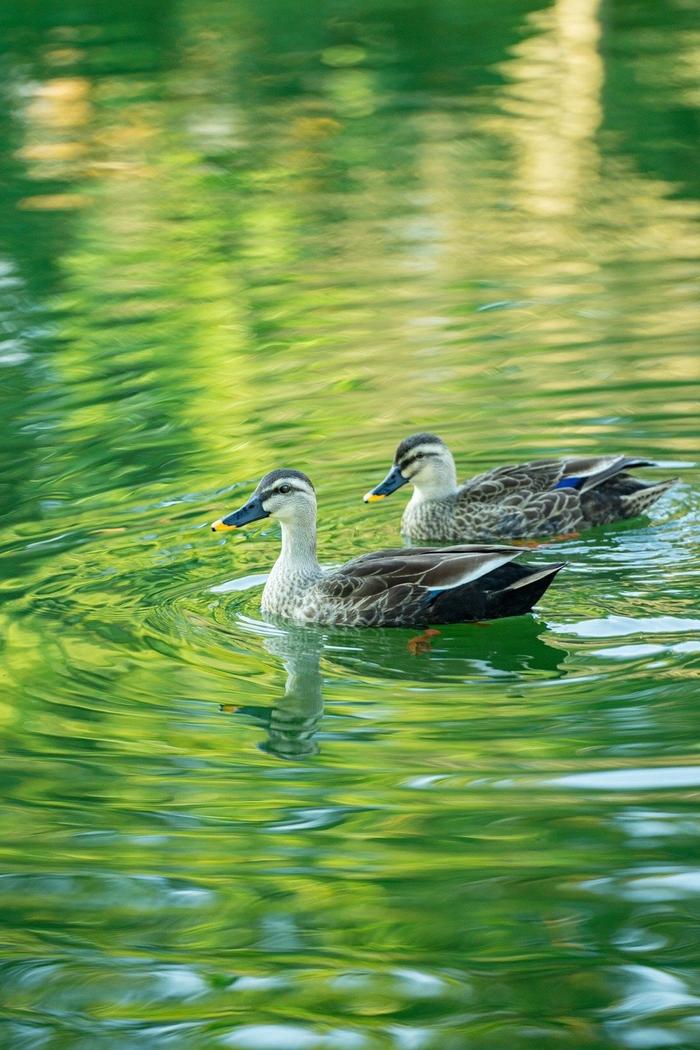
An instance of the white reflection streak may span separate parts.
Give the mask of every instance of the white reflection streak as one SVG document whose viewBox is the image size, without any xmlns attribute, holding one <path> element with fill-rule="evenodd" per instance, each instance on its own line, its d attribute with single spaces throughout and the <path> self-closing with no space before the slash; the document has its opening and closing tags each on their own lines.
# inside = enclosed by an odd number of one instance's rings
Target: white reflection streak
<svg viewBox="0 0 700 1050">
<path fill-rule="evenodd" d="M 566 788 L 611 791 L 652 790 L 700 787 L 700 765 L 692 766 L 633 768 L 604 770 L 568 774 L 544 780 L 545 784 Z"/>
</svg>

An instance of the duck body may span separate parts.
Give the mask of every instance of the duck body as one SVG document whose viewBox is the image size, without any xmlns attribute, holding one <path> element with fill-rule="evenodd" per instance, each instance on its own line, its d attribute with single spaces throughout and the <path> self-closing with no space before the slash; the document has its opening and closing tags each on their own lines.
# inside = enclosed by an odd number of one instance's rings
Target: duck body
<svg viewBox="0 0 700 1050">
<path fill-rule="evenodd" d="M 654 483 L 645 482 L 629 473 L 634 468 L 653 465 L 650 461 L 622 456 L 593 457 L 535 461 L 502 467 L 480 474 L 458 487 L 452 454 L 436 435 L 420 434 L 401 442 L 392 469 L 386 479 L 364 498 L 369 502 L 382 497 L 407 482 L 413 482 L 414 491 L 402 517 L 402 531 L 413 541 L 439 540 L 449 542 L 477 541 L 486 542 L 539 537 L 576 532 L 642 514 L 673 484 L 675 479 Z"/>
<path fill-rule="evenodd" d="M 360 556 L 337 569 L 320 573 L 313 581 L 289 574 L 282 558 L 278 560 L 265 586 L 261 606 L 263 612 L 299 622 L 357 627 L 424 626 L 507 617 L 528 612 L 549 586 L 562 564 L 534 567 L 511 563 L 524 552 L 519 548 L 487 546 L 459 546 L 438 548 L 387 549 Z"/>
<path fill-rule="evenodd" d="M 224 531 L 273 514 L 282 524 L 282 551 L 266 582 L 261 603 L 262 612 L 301 623 L 358 627 L 413 627 L 488 619 L 524 614 L 537 602 L 563 566 L 559 564 L 539 566 L 515 564 L 523 550 L 509 546 L 487 546 L 473 545 L 437 548 L 429 547 L 381 550 L 357 557 L 335 570 L 324 570 L 317 561 L 315 536 L 316 506 L 314 489 L 304 474 L 289 470 L 273 471 L 264 477 L 247 505 L 211 526 L 216 531 Z"/>
</svg>

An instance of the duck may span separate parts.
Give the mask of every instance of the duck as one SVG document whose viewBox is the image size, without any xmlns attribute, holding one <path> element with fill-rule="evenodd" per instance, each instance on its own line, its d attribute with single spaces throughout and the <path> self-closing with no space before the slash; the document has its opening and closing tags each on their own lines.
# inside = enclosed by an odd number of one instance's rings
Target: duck
<svg viewBox="0 0 700 1050">
<path fill-rule="evenodd" d="M 477 475 L 459 487 L 453 455 L 442 439 L 433 433 L 416 433 L 398 444 L 392 467 L 382 482 L 363 496 L 366 504 L 381 500 L 405 484 L 413 485 L 413 493 L 402 516 L 401 529 L 410 541 L 493 542 L 554 536 L 565 539 L 592 527 L 641 515 L 675 483 L 675 478 L 652 483 L 635 478 L 628 472 L 636 468 L 655 465 L 652 461 L 620 455 L 542 460 L 499 467 Z"/>
<path fill-rule="evenodd" d="M 520 547 L 475 545 L 384 549 L 360 555 L 337 568 L 326 570 L 318 563 L 316 545 L 317 500 L 314 487 L 307 475 L 293 468 L 279 468 L 264 475 L 250 498 L 241 508 L 212 523 L 212 532 L 233 531 L 260 519 L 275 518 L 281 523 L 281 551 L 265 583 L 261 603 L 262 614 L 300 623 L 357 627 L 410 627 L 485 620 L 528 613 L 563 567 L 563 563 L 534 566 L 514 563 L 524 552 Z"/>
</svg>

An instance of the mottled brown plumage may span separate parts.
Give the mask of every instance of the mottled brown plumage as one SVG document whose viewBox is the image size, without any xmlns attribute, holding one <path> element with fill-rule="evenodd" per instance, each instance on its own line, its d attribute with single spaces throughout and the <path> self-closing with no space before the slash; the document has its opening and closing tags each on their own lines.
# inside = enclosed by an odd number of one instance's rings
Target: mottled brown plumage
<svg viewBox="0 0 700 1050">
<path fill-rule="evenodd" d="M 361 556 L 326 576 L 307 592 L 302 608 L 304 619 L 358 626 L 415 626 L 495 618 L 528 612 L 545 591 L 562 565 L 536 567 L 511 564 L 522 552 L 519 548 L 488 546 L 461 546 L 444 548 L 388 549 Z"/>
<path fill-rule="evenodd" d="M 365 497 L 368 502 L 380 498 L 408 482 L 414 484 L 414 492 L 402 518 L 402 531 L 414 541 L 437 540 L 456 542 L 463 540 L 482 541 L 536 537 L 573 532 L 642 514 L 673 484 L 673 479 L 651 484 L 634 477 L 628 472 L 637 467 L 653 465 L 650 461 L 622 456 L 590 457 L 537 461 L 501 467 L 486 472 L 458 487 L 453 457 L 441 439 L 431 434 L 421 433 L 404 440 L 398 447 L 392 469 L 385 480 Z"/>
</svg>

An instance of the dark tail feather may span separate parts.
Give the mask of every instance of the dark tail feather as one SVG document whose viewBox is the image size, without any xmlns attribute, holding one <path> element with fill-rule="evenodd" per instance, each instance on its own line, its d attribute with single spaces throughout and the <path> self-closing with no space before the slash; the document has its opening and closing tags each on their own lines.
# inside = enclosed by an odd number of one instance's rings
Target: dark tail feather
<svg viewBox="0 0 700 1050">
<path fill-rule="evenodd" d="M 441 591 L 427 607 L 428 622 L 438 624 L 491 619 L 526 614 L 543 594 L 564 564 L 559 564 L 536 567 L 511 562 L 499 567 L 485 577 L 462 586 Z"/>
<path fill-rule="evenodd" d="M 501 590 L 493 592 L 489 595 L 488 609 L 491 616 L 510 616 L 519 615 L 529 612 L 542 596 L 566 563 L 559 563 L 538 568 L 520 566 L 528 571 L 520 578 L 509 584 Z"/>
<path fill-rule="evenodd" d="M 599 471 L 584 478 L 583 483 L 580 488 L 581 493 L 594 488 L 595 488 L 624 471 L 638 467 L 656 465 L 651 461 L 621 456 L 606 467 Z"/>
<path fill-rule="evenodd" d="M 634 517 L 645 513 L 648 508 L 653 504 L 673 485 L 677 482 L 677 477 L 654 484 L 646 485 L 634 492 L 621 496 L 620 501 L 622 505 L 624 517 Z"/>
</svg>

